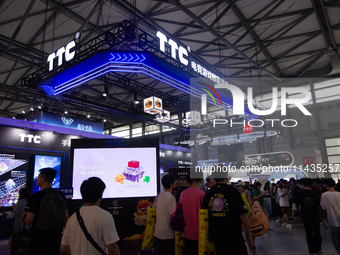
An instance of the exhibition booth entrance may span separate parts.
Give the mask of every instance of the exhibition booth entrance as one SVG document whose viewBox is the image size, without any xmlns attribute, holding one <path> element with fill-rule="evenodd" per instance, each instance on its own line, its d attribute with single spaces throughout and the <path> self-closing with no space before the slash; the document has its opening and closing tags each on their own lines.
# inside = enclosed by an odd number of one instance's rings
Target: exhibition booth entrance
<svg viewBox="0 0 340 255">
<path fill-rule="evenodd" d="M 323 163 L 320 151 L 312 146 L 308 149 L 296 146 L 287 146 L 283 139 L 292 138 L 283 128 L 295 127 L 292 119 L 281 120 L 282 128 L 272 123 L 266 127 L 260 111 L 269 110 L 254 99 L 257 110 L 250 104 L 254 101 L 250 92 L 247 99 L 241 90 L 205 67 L 207 63 L 200 63 L 188 47 L 178 44 L 161 32 L 151 35 L 139 29 L 130 22 L 126 21 L 83 45 L 79 45 L 76 39 L 48 56 L 46 67 L 22 79 L 22 86 L 34 90 L 40 90 L 61 103 L 78 110 L 84 107 L 100 113 L 102 122 L 108 115 L 116 127 L 123 123 L 130 127 L 127 136 L 117 137 L 103 135 L 103 123 L 96 124 L 64 115 L 40 114 L 27 116 L 27 122 L 14 121 L 0 126 L 0 131 L 4 138 L 0 143 L 0 200 L 4 210 L 17 201 L 18 190 L 26 185 L 33 192 L 38 191 L 36 180 L 41 168 L 51 167 L 57 171 L 57 176 L 53 183 L 53 188 L 60 189 L 69 197 L 68 206 L 70 215 L 83 205 L 80 192 L 82 182 L 92 176 L 100 177 L 107 185 L 100 205 L 114 216 L 118 233 L 122 240 L 143 240 L 146 223 L 146 211 L 154 204 L 154 199 L 161 190 L 161 177 L 167 173 L 175 175 L 178 184 L 177 195 L 186 188 L 186 179 L 196 167 L 209 170 L 203 172 L 204 179 L 213 172 L 208 168 L 219 166 L 227 170 L 231 182 L 244 181 L 248 182 L 310 177 L 314 178 L 325 176 L 314 167 Z M 161 131 L 171 131 L 175 133 L 170 146 L 162 144 L 164 132 L 146 135 L 145 122 L 159 125 Z M 90 95 L 98 87 L 104 87 L 100 100 Z M 133 95 L 133 105 L 126 103 L 123 91 Z M 141 122 L 141 133 L 133 133 L 133 124 Z M 124 42 L 128 42 L 136 47 L 124 47 Z M 233 93 L 220 93 L 225 88 Z M 336 149 L 330 144 L 330 153 Z M 171 118 L 174 111 L 177 118 Z M 246 80 L 244 85 L 250 87 Z M 256 122 L 263 125 L 255 126 Z"/>
</svg>

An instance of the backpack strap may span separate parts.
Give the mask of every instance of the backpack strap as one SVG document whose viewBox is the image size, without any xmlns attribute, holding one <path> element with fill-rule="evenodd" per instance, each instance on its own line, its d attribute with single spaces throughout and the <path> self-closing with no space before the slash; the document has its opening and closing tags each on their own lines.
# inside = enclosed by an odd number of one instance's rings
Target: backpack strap
<svg viewBox="0 0 340 255">
<path fill-rule="evenodd" d="M 46 194 L 47 195 L 51 193 L 57 193 L 61 194 L 61 192 L 59 191 L 57 191 L 53 189 L 49 191 L 43 190 L 41 191 L 44 191 Z M 51 198 L 46 202 L 45 203 L 41 208 L 40 211 L 40 214 L 43 210 L 53 198 L 54 197 Z M 64 205 L 66 206 L 66 201 L 64 201 Z"/>
<path fill-rule="evenodd" d="M 51 200 L 53 198 L 50 198 L 40 209 L 40 214 L 43 210 Z M 43 191 L 46 193 L 47 196 L 50 192 L 51 193 L 50 191 L 42 190 Z"/>
<path fill-rule="evenodd" d="M 95 248 L 102 254 L 106 255 L 99 245 L 94 240 L 91 235 L 87 230 L 84 224 L 83 218 L 82 218 L 80 214 L 80 210 L 77 210 L 76 213 L 77 219 L 80 226 L 87 239 L 94 247 Z"/>
</svg>

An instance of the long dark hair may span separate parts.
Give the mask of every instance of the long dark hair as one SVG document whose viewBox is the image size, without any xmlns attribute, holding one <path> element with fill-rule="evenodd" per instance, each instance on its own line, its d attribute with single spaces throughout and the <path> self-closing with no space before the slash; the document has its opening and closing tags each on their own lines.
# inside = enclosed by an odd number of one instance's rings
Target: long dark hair
<svg viewBox="0 0 340 255">
<path fill-rule="evenodd" d="M 263 186 L 262 185 L 262 183 L 260 182 L 256 182 L 254 185 L 254 190 L 258 188 L 257 187 Z"/>
<path fill-rule="evenodd" d="M 22 199 L 26 198 L 28 201 L 30 197 L 30 193 L 28 189 L 26 188 L 21 188 L 19 191 L 19 200 Z"/>
<path fill-rule="evenodd" d="M 268 180 L 265 184 L 264 189 L 265 190 L 270 190 L 269 183 L 269 182 Z"/>
<path fill-rule="evenodd" d="M 278 188 L 282 188 L 281 183 L 279 180 L 276 184 L 276 188 L 275 190 L 277 193 Z"/>
</svg>

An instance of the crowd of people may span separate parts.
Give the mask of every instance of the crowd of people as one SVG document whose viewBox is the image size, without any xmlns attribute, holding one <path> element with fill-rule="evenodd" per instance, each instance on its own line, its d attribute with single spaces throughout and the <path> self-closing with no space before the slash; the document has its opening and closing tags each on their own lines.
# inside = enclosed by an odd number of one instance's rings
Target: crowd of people
<svg viewBox="0 0 340 255">
<path fill-rule="evenodd" d="M 281 226 L 288 228 L 294 228 L 291 224 L 295 220 L 301 220 L 305 229 L 308 248 L 310 254 L 322 253 L 322 238 L 320 232 L 320 220 L 328 227 L 330 225 L 332 241 L 337 252 L 340 255 L 340 238 L 339 234 L 340 226 L 340 217 L 339 213 L 340 209 L 340 181 L 339 179 L 337 185 L 333 179 L 315 179 L 305 178 L 298 180 L 291 178 L 289 181 L 282 179 L 275 183 L 273 179 L 265 184 L 263 191 L 272 198 L 273 209 L 274 215 L 278 215 L 277 223 L 283 222 Z M 258 186 L 255 183 L 254 187 Z M 255 193 L 255 199 L 257 198 Z"/>
<path fill-rule="evenodd" d="M 78 255 L 94 255 L 99 254 L 120 255 L 120 251 L 117 243 L 119 239 L 116 229 L 113 217 L 109 212 L 99 207 L 106 185 L 100 178 L 92 177 L 83 182 L 80 189 L 84 205 L 75 213 L 69 218 L 68 212 L 66 208 L 66 199 L 64 193 L 57 191 L 51 187 L 57 172 L 51 168 L 40 169 L 40 173 L 37 179 L 37 186 L 42 189 L 30 196 L 28 191 L 25 187 L 19 191 L 19 198 L 18 202 L 13 209 L 13 213 L 15 220 L 12 234 L 9 245 L 12 254 L 44 255 L 48 254 L 53 255 L 67 254 Z M 29 246 L 26 250 L 22 243 L 14 242 L 17 233 L 24 230 L 25 226 L 29 226 Z M 18 241 L 23 243 L 23 238 Z"/>
<path fill-rule="evenodd" d="M 292 178 L 288 181 L 283 179 L 267 181 L 264 185 L 257 181 L 253 183 L 240 181 L 227 185 L 228 179 L 221 179 L 208 176 L 206 180 L 205 189 L 199 190 L 201 179 L 188 179 L 188 187 L 179 196 L 177 193 L 177 201 L 182 204 L 185 224 L 185 255 L 198 254 L 198 212 L 200 208 L 209 210 L 209 239 L 216 244 L 216 254 L 248 254 L 247 246 L 251 249 L 255 248 L 254 240 L 249 227 L 251 212 L 251 207 L 257 200 L 265 215 L 269 217 L 265 204 L 264 197 L 271 198 L 273 215 L 278 215 L 277 223 L 282 223 L 282 227 L 293 229 L 294 221 L 301 220 L 304 226 L 309 254 L 315 254 L 322 253 L 322 238 L 320 232 L 320 222 L 322 221 L 330 227 L 332 240 L 337 253 L 340 254 L 340 191 L 340 179 L 337 185 L 333 179 L 315 179 L 305 178 L 298 180 Z M 163 205 L 167 210 L 165 214 L 163 207 L 156 209 L 156 230 L 162 225 L 168 227 L 173 210 L 176 206 L 176 202 L 173 198 L 172 201 Z M 165 240 L 155 232 L 158 243 L 160 254 L 174 254 L 171 248 L 174 244 L 173 230 L 168 228 L 169 238 Z M 171 176 L 165 176 L 162 181 L 168 180 L 168 184 L 162 182 L 170 197 L 171 190 L 175 187 L 175 179 Z M 164 241 L 168 242 L 168 247 L 161 245 Z M 166 189 L 170 184 L 172 189 Z"/>
<path fill-rule="evenodd" d="M 159 255 L 175 255 L 174 231 L 169 224 L 177 204 L 181 204 L 185 223 L 184 232 L 185 237 L 184 248 L 184 255 L 197 255 L 199 248 L 198 244 L 199 234 L 199 209 L 207 209 L 209 214 L 209 240 L 215 244 L 216 255 L 245 255 L 255 248 L 254 235 L 251 230 L 252 222 L 252 209 L 254 204 L 259 205 L 265 216 L 269 218 L 265 203 L 264 197 L 271 198 L 273 214 L 278 216 L 277 223 L 282 223 L 282 227 L 293 229 L 294 221 L 301 220 L 305 230 L 308 249 L 310 254 L 322 253 L 322 238 L 320 232 L 320 221 L 326 219 L 325 224 L 330 227 L 331 237 L 336 251 L 340 255 L 340 179 L 336 185 L 334 179 L 316 179 L 304 178 L 298 181 L 292 177 L 289 181 L 282 179 L 277 182 L 273 180 L 263 183 L 256 181 L 254 183 L 241 181 L 234 183 L 228 184 L 228 178 L 206 177 L 206 185 L 202 188 L 203 178 L 187 178 L 187 188 L 175 197 L 172 192 L 176 186 L 175 176 L 166 175 L 161 179 L 164 190 L 155 199 L 153 206 L 156 210 L 156 221 L 154 235 Z M 40 169 L 37 185 L 43 189 L 30 196 L 28 189 L 21 189 L 19 200 L 13 211 L 15 218 L 13 233 L 20 232 L 24 223 L 32 227 L 31 240 L 28 254 L 79 254 L 100 254 L 119 255 L 120 251 L 117 243 L 119 239 L 112 215 L 99 207 L 106 185 L 102 180 L 96 177 L 92 177 L 84 181 L 81 186 L 81 192 L 84 204 L 80 209 L 69 218 L 66 206 L 66 199 L 64 194 L 55 190 L 50 187 L 57 172 L 51 168 Z"/>
</svg>

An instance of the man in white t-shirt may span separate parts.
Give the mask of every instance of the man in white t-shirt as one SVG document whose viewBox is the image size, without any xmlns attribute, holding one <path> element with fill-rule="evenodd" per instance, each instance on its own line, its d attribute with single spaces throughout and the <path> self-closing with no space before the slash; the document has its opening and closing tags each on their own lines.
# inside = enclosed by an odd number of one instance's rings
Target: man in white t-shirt
<svg viewBox="0 0 340 255">
<path fill-rule="evenodd" d="M 104 182 L 100 178 L 92 177 L 83 182 L 80 189 L 85 206 L 80 209 L 80 215 L 88 232 L 104 253 L 111 255 L 120 255 L 120 251 L 117 242 L 119 239 L 116 229 L 113 217 L 109 212 L 104 210 L 99 207 L 103 192 L 106 187 Z M 76 213 L 74 213 L 68 221 L 64 233 L 61 244 L 61 251 L 67 254 L 78 255 L 99 255 L 103 254 L 95 248 L 86 237 L 78 222 Z"/>
<path fill-rule="evenodd" d="M 158 253 L 162 255 L 174 255 L 175 253 L 174 231 L 172 229 L 170 225 L 170 220 L 172 216 L 176 206 L 176 201 L 175 197 L 171 193 L 175 186 L 175 177 L 171 175 L 165 175 L 162 179 L 162 184 L 165 190 L 159 194 L 155 200 L 153 207 L 156 208 L 156 220 L 154 236 L 155 236 L 158 249 Z"/>
<path fill-rule="evenodd" d="M 340 213 L 339 215 L 340 209 L 340 193 L 335 190 L 335 181 L 332 179 L 326 179 L 325 178 L 324 183 L 328 191 L 323 193 L 322 193 L 320 205 L 321 205 L 322 209 L 327 211 L 327 216 L 331 231 L 331 235 L 333 243 L 334 246 L 338 254 L 340 254 Z"/>
</svg>

